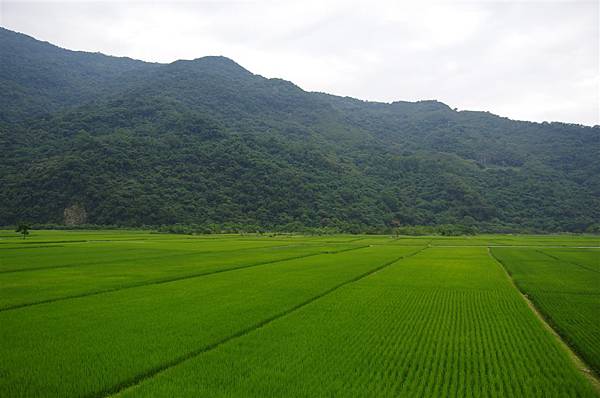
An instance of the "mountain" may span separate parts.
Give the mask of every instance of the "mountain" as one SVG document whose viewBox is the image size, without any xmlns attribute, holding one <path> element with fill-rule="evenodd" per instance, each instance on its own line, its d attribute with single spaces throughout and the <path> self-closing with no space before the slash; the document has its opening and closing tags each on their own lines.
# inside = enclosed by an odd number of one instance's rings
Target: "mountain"
<svg viewBox="0 0 600 398">
<path fill-rule="evenodd" d="M 0 28 L 0 226 L 22 221 L 63 224 L 66 209 L 85 209 L 87 224 L 123 226 L 193 224 L 205 229 L 325 229 L 358 232 L 386 231 L 395 226 L 442 225 L 486 231 L 583 231 L 600 229 L 600 126 L 515 121 L 484 112 L 457 111 L 438 101 L 380 103 L 305 91 L 288 81 L 257 76 L 226 57 L 205 57 L 194 60 L 160 64 L 67 50 Z"/>
</svg>

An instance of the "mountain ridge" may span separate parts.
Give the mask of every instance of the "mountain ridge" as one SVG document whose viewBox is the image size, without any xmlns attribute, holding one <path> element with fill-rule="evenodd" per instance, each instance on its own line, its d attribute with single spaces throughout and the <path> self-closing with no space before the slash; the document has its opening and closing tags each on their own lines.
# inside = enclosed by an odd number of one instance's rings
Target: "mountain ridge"
<svg viewBox="0 0 600 398">
<path fill-rule="evenodd" d="M 170 62 L 156 62 L 143 60 L 126 56 L 119 56 L 107 54 L 97 51 L 74 50 L 58 46 L 47 41 L 39 40 L 22 32 L 12 31 L 6 28 L 0 27 L 0 31 L 8 32 L 14 35 L 22 36 L 31 41 L 71 53 L 87 55 L 96 55 L 112 59 L 131 61 L 149 65 L 162 66 L 170 65 L 178 63 L 198 63 L 215 59 L 220 59 L 226 62 L 233 64 L 247 72 L 256 76 L 262 76 L 249 71 L 234 60 L 226 56 L 220 55 L 208 55 L 191 59 L 180 59 Z M 336 97 L 342 99 L 348 99 L 363 102 L 361 103 L 386 105 L 403 104 L 436 103 L 451 109 L 450 105 L 436 99 L 428 99 L 413 101 L 396 100 L 390 101 L 367 100 L 356 97 L 333 94 L 320 91 L 308 91 L 301 88 L 292 82 L 279 77 L 267 78 L 264 79 L 273 80 L 280 80 L 291 84 L 308 93 L 321 94 Z M 533 121 L 517 119 L 513 119 L 485 110 L 471 110 L 465 109 L 457 112 L 479 112 L 489 114 L 514 121 L 542 124 L 547 123 L 558 123 L 572 125 L 580 125 L 588 127 L 593 127 L 596 125 L 587 125 L 579 123 L 573 123 L 558 121 Z"/>
<path fill-rule="evenodd" d="M 92 53 L 79 53 L 54 47 L 46 52 L 2 28 L 0 35 L 0 81 L 0 142 L 6 149 L 0 159 L 3 172 L 0 182 L 7 188 L 1 194 L 0 225 L 25 220 L 41 223 L 61 223 L 63 210 L 76 203 L 86 208 L 89 223 L 128 225 L 194 224 L 276 229 L 329 228 L 344 231 L 383 231 L 398 225 L 458 225 L 490 230 L 584 231 L 596 229 L 600 215 L 600 165 L 595 155 L 599 150 L 600 128 L 569 124 L 514 121 L 485 112 L 457 111 L 436 100 L 382 103 L 307 91 L 283 79 L 269 79 L 250 72 L 227 57 L 211 56 L 162 64 L 114 61 L 109 55 L 99 63 Z"/>
</svg>

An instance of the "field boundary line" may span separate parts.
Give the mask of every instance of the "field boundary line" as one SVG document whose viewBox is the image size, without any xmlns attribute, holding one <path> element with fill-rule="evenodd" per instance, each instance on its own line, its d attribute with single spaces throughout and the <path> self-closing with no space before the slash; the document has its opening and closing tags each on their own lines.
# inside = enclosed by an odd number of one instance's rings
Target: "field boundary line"
<svg viewBox="0 0 600 398">
<path fill-rule="evenodd" d="M 403 255 L 336 285 L 304 301 L 235 333 L 218 341 L 183 355 L 138 375 L 111 388 L 94 395 L 91 395 L 86 398 L 103 398 L 112 397 L 136 386 L 147 380 L 152 378 L 168 370 L 202 354 L 215 349 L 231 341 L 249 334 L 310 304 L 322 298 L 347 285 L 361 280 L 396 263 L 401 260 L 411 257 L 420 253 L 427 249 L 427 247 L 423 247 L 413 252 Z"/>
<path fill-rule="evenodd" d="M 367 239 L 367 237 L 358 237 L 360 238 L 355 238 L 345 241 L 338 241 L 341 243 L 350 243 L 358 241 Z M 325 241 L 328 242 L 333 243 L 333 241 Z"/>
<path fill-rule="evenodd" d="M 90 239 L 68 240 L 40 241 L 18 242 L 10 242 L 12 241 L 4 242 L 0 242 L 0 245 L 8 244 L 12 244 L 12 243 L 20 245 L 41 244 L 67 243 L 82 243 L 105 242 L 111 242 L 142 241 L 149 240 L 164 241 L 169 239 L 162 239 L 140 238 L 128 238 L 126 239 Z M 187 239 L 195 239 L 193 238 L 184 238 Z"/>
<path fill-rule="evenodd" d="M 164 258 L 181 257 L 198 254 L 204 254 L 237 252 L 241 251 L 257 249 L 279 248 L 292 247 L 310 246 L 310 244 L 297 244 L 295 245 L 282 245 L 260 246 L 249 248 L 243 248 L 228 250 L 202 251 L 172 254 L 168 254 L 146 257 L 141 257 L 141 259 L 148 260 L 152 260 Z M 26 272 L 53 269 L 72 268 L 114 263 L 119 261 L 111 260 L 105 260 L 103 261 L 98 261 L 94 262 L 47 266 L 17 269 L 0 270 L 0 274 Z M 139 248 L 132 248 L 131 249 L 127 249 L 124 251 L 133 251 Z M 136 257 L 136 259 L 140 259 L 140 257 Z M 48 247 L 54 247 L 53 245 Z"/>
<path fill-rule="evenodd" d="M 600 249 L 600 246 L 561 246 L 553 245 L 555 246 L 539 245 L 487 245 L 483 244 L 479 245 L 439 245 L 435 244 L 430 246 L 433 248 L 438 247 L 442 248 L 447 247 L 453 248 L 470 247 L 495 248 L 535 248 L 542 249 L 546 248 L 563 249 Z"/>
<path fill-rule="evenodd" d="M 10 247 L 6 248 L 4 247 L 0 248 L 2 250 L 24 250 L 28 249 L 45 248 L 66 247 L 63 245 L 57 245 L 52 244 L 48 245 L 35 246 L 17 247 Z"/>
<path fill-rule="evenodd" d="M 40 241 L 18 242 L 14 242 L 10 241 L 6 242 L 0 242 L 0 245 L 9 244 L 21 245 L 42 244 L 46 244 L 67 243 L 82 243 L 91 241 L 89 240 L 62 240 L 58 241 Z"/>
<path fill-rule="evenodd" d="M 143 241 L 171 241 L 194 240 L 210 240 L 210 238 L 196 237 L 181 237 L 170 239 L 157 238 L 161 235 L 156 233 L 157 237 L 138 237 L 134 238 L 112 239 L 87 239 L 67 240 L 31 241 L 20 241 L 14 242 L 13 240 L 17 237 L 10 237 L 13 239 L 10 241 L 5 241 L 7 242 L 0 241 L 0 245 L 9 244 L 27 245 L 32 244 L 42 244 L 65 243 L 83 243 L 106 242 L 120 242 Z M 170 234 L 164 234 L 167 235 L 172 235 Z"/>
<path fill-rule="evenodd" d="M 565 260 L 550 254 L 544 252 L 539 249 L 534 250 L 541 254 L 551 258 L 557 261 L 566 263 L 574 265 L 579 267 L 588 271 L 599 273 L 600 273 L 600 271 L 572 261 Z"/>
<path fill-rule="evenodd" d="M 97 295 L 110 293 L 133 288 L 162 284 L 174 282 L 228 272 L 249 268 L 304 258 L 321 255 L 337 254 L 349 251 L 363 249 L 371 246 L 362 246 L 344 249 L 337 251 L 324 251 L 279 259 L 249 264 L 228 268 L 212 270 L 200 273 L 182 275 L 177 277 L 150 280 L 118 287 L 99 290 L 94 290 L 78 294 L 65 296 L 32 302 L 8 306 L 0 309 L 0 313 L 7 311 L 11 311 L 33 306 L 45 304 Z"/>
<path fill-rule="evenodd" d="M 578 354 L 575 349 L 566 342 L 557 330 L 552 327 L 551 322 L 535 305 L 529 298 L 527 294 L 522 291 L 514 280 L 508 269 L 501 260 L 497 258 L 488 246 L 488 254 L 501 268 L 510 282 L 530 309 L 541 323 L 543 327 L 549 331 L 555 338 L 559 345 L 566 353 L 571 360 L 576 369 L 590 382 L 596 393 L 600 395 L 600 380 L 588 365 Z"/>
</svg>

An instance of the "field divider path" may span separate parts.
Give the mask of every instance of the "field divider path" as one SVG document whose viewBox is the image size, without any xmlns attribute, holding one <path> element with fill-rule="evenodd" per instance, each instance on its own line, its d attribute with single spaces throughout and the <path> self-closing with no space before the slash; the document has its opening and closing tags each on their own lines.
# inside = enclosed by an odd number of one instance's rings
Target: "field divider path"
<svg viewBox="0 0 600 398">
<path fill-rule="evenodd" d="M 600 273 L 600 271 L 581 264 L 571 261 L 565 260 L 548 253 L 542 251 L 538 249 L 537 248 L 536 252 L 560 262 L 563 262 L 574 265 L 591 272 Z"/>
<path fill-rule="evenodd" d="M 512 285 L 519 293 L 521 297 L 539 320 L 544 328 L 548 330 L 555 338 L 561 347 L 568 355 L 575 366 L 592 385 L 599 396 L 600 396 L 600 380 L 582 358 L 577 353 L 562 337 L 551 325 L 550 321 L 541 313 L 535 305 L 523 291 L 517 285 L 508 269 L 500 259 L 498 259 L 489 248 L 487 250 L 489 255 L 502 269 Z"/>
<path fill-rule="evenodd" d="M 1 250 L 24 250 L 28 249 L 47 248 L 52 248 L 65 247 L 64 245 L 60 245 L 51 244 L 47 245 L 34 246 L 20 247 L 0 247 Z"/>
<path fill-rule="evenodd" d="M 555 246 L 545 245 L 503 245 L 499 244 L 493 245 L 483 245 L 485 244 L 477 245 L 442 245 L 434 244 L 430 246 L 433 247 L 445 248 L 443 247 L 452 248 L 466 248 L 470 247 L 491 248 L 535 248 L 542 249 L 546 248 L 563 249 L 600 249 L 600 246 L 571 246 L 565 245 L 561 246 L 553 245 Z"/>
<path fill-rule="evenodd" d="M 94 240 L 57 240 L 55 241 L 38 241 L 20 242 L 22 241 L 16 242 L 14 241 L 0 242 L 0 245 L 9 245 L 13 244 L 18 245 L 23 245 L 42 244 L 71 243 L 82 243 L 91 242 Z"/>
<path fill-rule="evenodd" d="M 333 251 L 323 251 L 289 257 L 281 259 L 267 261 L 237 266 L 221 269 L 211 270 L 198 273 L 188 274 L 167 278 L 162 278 L 123 285 L 119 287 L 88 291 L 88 292 L 49 299 L 39 301 L 8 306 L 0 309 L 0 313 L 38 305 L 79 298 L 110 293 L 118 291 L 152 285 L 162 284 L 211 275 L 271 264 L 321 255 L 336 254 L 354 250 L 357 250 L 369 247 L 367 244 L 362 246 L 355 247 Z"/>
<path fill-rule="evenodd" d="M 62 240 L 40 241 L 31 241 L 27 242 L 19 241 L 12 241 L 0 242 L 0 246 L 3 245 L 12 245 L 10 244 L 20 245 L 45 244 L 55 244 L 59 243 L 64 244 L 71 244 L 103 242 L 120 242 L 143 241 L 151 240 L 158 241 L 164 241 L 167 239 L 153 239 L 142 237 L 141 238 L 121 239 L 90 239 L 68 240 Z M 189 239 L 194 239 L 192 238 L 186 238 Z"/>
<path fill-rule="evenodd" d="M 344 241 L 337 241 L 335 242 L 327 241 L 325 242 L 336 243 L 350 243 L 358 241 L 367 239 L 367 237 L 358 237 L 360 238 L 356 238 Z"/>
<path fill-rule="evenodd" d="M 228 250 L 202 251 L 195 251 L 176 254 L 167 254 L 155 256 L 139 257 L 139 259 L 148 260 L 154 260 L 163 258 L 184 257 L 192 255 L 225 253 L 259 249 L 280 248 L 307 246 L 306 244 L 298 244 L 296 245 L 280 245 L 260 246 Z M 16 269 L 0 270 L 0 274 L 26 272 L 52 269 L 73 268 L 88 266 L 114 263 L 116 260 L 105 260 L 103 261 L 99 261 L 69 264 L 48 266 L 44 266 L 27 268 Z M 135 247 L 130 249 L 126 249 L 125 251 L 136 251 Z"/>
<path fill-rule="evenodd" d="M 347 285 L 361 280 L 396 263 L 401 260 L 417 255 L 427 249 L 427 247 L 423 247 L 418 250 L 398 257 L 381 265 L 330 288 L 317 295 L 310 298 L 279 313 L 260 321 L 233 334 L 213 343 L 185 354 L 163 364 L 138 375 L 131 379 L 123 382 L 109 389 L 85 398 L 103 398 L 114 397 L 126 390 L 133 388 L 139 384 L 160 374 L 193 358 L 217 348 L 231 341 L 244 336 L 292 313 L 322 298 Z"/>
</svg>

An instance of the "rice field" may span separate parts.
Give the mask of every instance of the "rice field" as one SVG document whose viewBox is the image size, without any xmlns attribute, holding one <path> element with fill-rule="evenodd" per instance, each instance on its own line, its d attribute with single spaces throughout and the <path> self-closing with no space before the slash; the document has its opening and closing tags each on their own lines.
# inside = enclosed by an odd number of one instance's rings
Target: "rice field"
<svg viewBox="0 0 600 398">
<path fill-rule="evenodd" d="M 550 248 L 536 249 L 494 248 L 493 253 L 506 267 L 521 290 L 526 293 L 547 320 L 567 343 L 574 348 L 597 375 L 600 375 L 600 249 L 562 249 Z"/>
<path fill-rule="evenodd" d="M 5 397 L 241 397 L 390 396 L 417 397 L 600 397 L 592 379 L 579 369 L 571 354 L 524 300 L 507 271 L 569 345 L 594 369 L 598 353 L 598 279 L 598 253 L 596 236 L 483 236 L 450 238 L 432 237 L 249 235 L 192 236 L 123 231 L 35 231 L 24 241 L 10 231 L 0 231 L 0 396 Z M 574 298 L 564 303 L 565 294 Z"/>
</svg>

